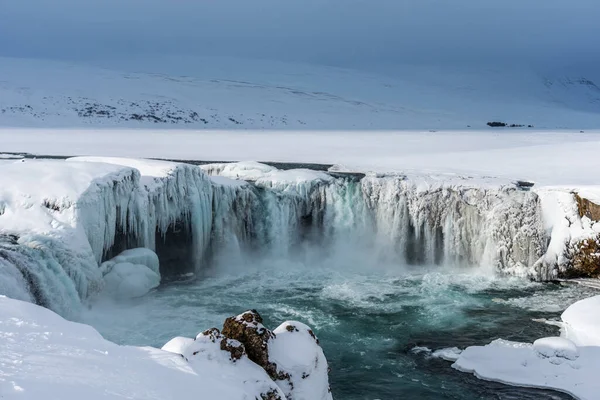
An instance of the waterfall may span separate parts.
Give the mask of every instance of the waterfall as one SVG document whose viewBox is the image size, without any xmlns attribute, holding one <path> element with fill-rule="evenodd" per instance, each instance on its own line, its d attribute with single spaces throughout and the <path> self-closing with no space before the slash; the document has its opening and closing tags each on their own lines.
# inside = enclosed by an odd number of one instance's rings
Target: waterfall
<svg viewBox="0 0 600 400">
<path fill-rule="evenodd" d="M 63 315 L 76 313 L 82 302 L 102 290 L 103 279 L 98 264 L 128 248 L 147 247 L 159 255 L 162 275 L 168 277 L 188 273 L 202 273 L 222 263 L 252 262 L 255 257 L 276 257 L 311 262 L 316 257 L 344 257 L 345 261 L 369 260 L 373 263 L 486 266 L 504 273 L 536 276 L 532 266 L 546 251 L 547 235 L 543 227 L 538 195 L 509 184 L 484 185 L 403 175 L 333 176 L 323 172 L 304 170 L 283 171 L 258 163 L 213 164 L 201 167 L 157 161 L 86 157 L 40 165 L 41 161 L 29 161 L 20 167 L 10 167 L 8 172 L 30 175 L 39 180 L 55 179 L 47 185 L 59 185 L 65 177 L 86 171 L 77 184 L 78 190 L 27 187 L 27 205 L 14 200 L 14 190 L 9 188 L 0 193 L 0 294 L 39 303 Z M 41 227 L 33 222 L 37 217 L 47 222 Z M 23 224 L 13 217 L 17 214 L 27 221 Z M 63 174 L 48 174 L 58 167 Z"/>
</svg>

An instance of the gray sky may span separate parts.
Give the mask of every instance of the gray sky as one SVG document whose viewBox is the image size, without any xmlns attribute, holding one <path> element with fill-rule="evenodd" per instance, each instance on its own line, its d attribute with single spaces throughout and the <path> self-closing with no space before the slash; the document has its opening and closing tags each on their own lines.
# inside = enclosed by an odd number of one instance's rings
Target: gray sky
<svg viewBox="0 0 600 400">
<path fill-rule="evenodd" d="M 0 0 L 0 55 L 61 58 L 118 57 L 147 53 L 268 58 L 289 61 L 311 62 L 345 66 L 427 62 L 440 63 L 462 60 L 469 62 L 519 60 L 523 62 L 542 63 L 553 60 L 588 66 L 600 59 L 600 0 L 261 0 Z"/>
</svg>

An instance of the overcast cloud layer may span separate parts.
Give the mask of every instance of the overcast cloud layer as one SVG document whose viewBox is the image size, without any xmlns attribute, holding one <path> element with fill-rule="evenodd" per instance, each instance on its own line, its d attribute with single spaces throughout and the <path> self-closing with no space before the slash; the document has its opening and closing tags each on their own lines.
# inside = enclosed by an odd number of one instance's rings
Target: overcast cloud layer
<svg viewBox="0 0 600 400">
<path fill-rule="evenodd" d="M 0 55 L 57 58 L 119 57 L 145 53 L 248 57 L 320 63 L 344 66 L 425 62 L 516 60 L 539 63 L 551 60 L 589 66 L 600 59 L 600 0 L 265 0 L 0 0 Z"/>
</svg>

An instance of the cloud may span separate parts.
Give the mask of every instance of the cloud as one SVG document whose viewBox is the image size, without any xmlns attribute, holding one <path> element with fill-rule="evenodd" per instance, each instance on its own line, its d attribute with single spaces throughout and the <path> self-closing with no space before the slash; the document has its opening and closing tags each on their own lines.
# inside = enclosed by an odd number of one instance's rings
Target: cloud
<svg viewBox="0 0 600 400">
<path fill-rule="evenodd" d="M 600 2 L 595 0 L 303 0 L 22 0 L 0 0 L 0 55 L 65 57 L 112 56 L 121 54 L 152 53 L 166 53 L 264 58 L 345 65 L 391 64 L 407 62 L 492 61 L 518 60 L 532 62 L 567 58 L 576 62 L 591 62 L 599 52 L 600 24 L 596 23 L 600 10 Z"/>
</svg>

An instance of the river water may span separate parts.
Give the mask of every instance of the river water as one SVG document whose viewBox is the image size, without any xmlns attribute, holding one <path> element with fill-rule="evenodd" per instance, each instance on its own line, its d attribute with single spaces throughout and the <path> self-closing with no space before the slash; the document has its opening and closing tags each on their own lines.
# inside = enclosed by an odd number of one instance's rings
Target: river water
<svg viewBox="0 0 600 400">
<path fill-rule="evenodd" d="M 285 320 L 298 320 L 310 325 L 319 337 L 331 368 L 330 381 L 334 398 L 345 400 L 406 399 L 568 399 L 567 394 L 511 387 L 479 380 L 470 375 L 452 370 L 451 363 L 431 356 L 430 350 L 486 344 L 497 338 L 530 342 L 540 337 L 558 334 L 558 328 L 531 320 L 536 318 L 558 319 L 562 310 L 575 301 L 591 295 L 589 290 L 581 287 L 533 283 L 520 278 L 497 277 L 475 268 L 372 266 L 329 263 L 307 264 L 265 260 L 236 267 L 223 267 L 197 281 L 167 283 L 145 297 L 126 302 L 98 299 L 83 316 L 83 321 L 94 326 L 108 339 L 120 344 L 161 346 L 174 336 L 194 336 L 199 332 L 214 326 L 220 328 L 225 318 L 250 309 L 257 309 L 265 320 L 265 325 L 273 329 Z"/>
</svg>

